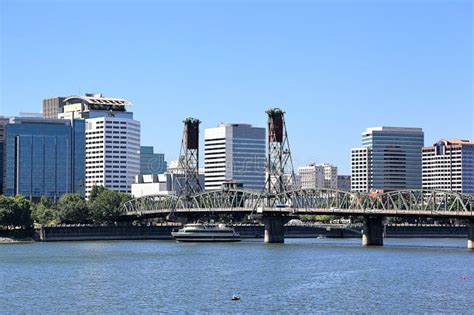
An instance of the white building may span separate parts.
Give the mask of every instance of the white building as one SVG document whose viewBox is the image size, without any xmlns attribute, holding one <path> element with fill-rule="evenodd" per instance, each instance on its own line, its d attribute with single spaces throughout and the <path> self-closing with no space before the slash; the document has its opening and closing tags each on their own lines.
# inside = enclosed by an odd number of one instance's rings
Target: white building
<svg viewBox="0 0 474 315">
<path fill-rule="evenodd" d="M 300 184 L 302 189 L 310 189 L 323 188 L 325 180 L 325 171 L 322 165 L 311 164 L 309 165 L 298 168 L 298 175 L 300 180 Z"/>
<path fill-rule="evenodd" d="M 184 185 L 184 174 L 165 172 L 167 173 L 161 174 L 157 174 L 137 175 L 134 182 L 131 187 L 132 195 L 136 198 L 153 195 L 179 195 L 181 190 Z M 204 175 L 199 174 L 198 178 L 201 186 L 204 181 Z"/>
<path fill-rule="evenodd" d="M 298 175 L 300 183 L 302 189 L 315 189 L 320 188 L 337 189 L 337 167 L 333 165 L 329 164 L 323 164 L 319 165 L 313 164 L 309 164 L 311 165 L 300 167 L 298 170 Z"/>
<path fill-rule="evenodd" d="M 325 179 L 324 188 L 335 189 L 339 188 L 338 187 L 338 171 L 337 166 L 336 166 L 329 164 L 323 164 Z"/>
<path fill-rule="evenodd" d="M 358 192 L 368 192 L 370 186 L 369 169 L 371 152 L 371 148 L 355 148 L 351 150 L 351 191 Z"/>
<path fill-rule="evenodd" d="M 104 97 L 100 94 L 86 94 L 86 96 L 74 96 L 63 98 L 63 112 L 59 114 L 60 118 L 71 117 L 86 119 L 86 147 L 85 188 L 86 198 L 88 198 L 93 186 L 103 186 L 112 190 L 120 192 L 130 193 L 132 184 L 136 175 L 140 174 L 140 122 L 133 119 L 133 113 L 126 111 L 126 107 L 132 105 L 129 101 L 121 99 Z"/>
<path fill-rule="evenodd" d="M 216 190 L 221 189 L 223 183 L 231 181 L 242 184 L 244 188 L 258 190 L 263 190 L 265 182 L 265 171 L 266 149 L 265 129 L 256 127 L 246 124 L 220 124 L 218 127 L 205 129 L 205 190 Z"/>
<path fill-rule="evenodd" d="M 474 142 L 467 140 L 441 140 L 430 147 L 424 147 L 422 151 L 422 177 L 423 189 L 432 190 L 447 190 L 457 192 L 474 194 Z"/>
</svg>

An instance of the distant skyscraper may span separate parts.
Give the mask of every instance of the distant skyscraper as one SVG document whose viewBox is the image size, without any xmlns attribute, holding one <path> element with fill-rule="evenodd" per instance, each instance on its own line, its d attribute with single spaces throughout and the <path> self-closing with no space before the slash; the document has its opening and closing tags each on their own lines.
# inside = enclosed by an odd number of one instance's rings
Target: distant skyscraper
<svg viewBox="0 0 474 315">
<path fill-rule="evenodd" d="M 423 148 L 423 189 L 434 190 L 447 190 L 457 192 L 474 194 L 474 142 L 467 140 L 440 140 L 432 146 Z"/>
<path fill-rule="evenodd" d="M 3 148 L 4 170 L 4 194 L 8 196 L 24 195 L 30 199 L 39 198 L 44 195 L 56 199 L 67 193 L 77 193 L 84 194 L 85 140 L 85 120 L 66 120 L 35 118 L 15 117 L 10 119 L 8 123 L 3 122 L 4 128 L 4 144 Z"/>
<path fill-rule="evenodd" d="M 154 149 L 153 146 L 140 146 L 140 175 L 151 174 L 160 174 L 164 173 L 167 169 L 167 163 L 165 160 L 165 155 L 160 153 L 154 153 Z"/>
<path fill-rule="evenodd" d="M 221 124 L 215 128 L 209 128 L 205 130 L 205 190 L 218 190 L 227 181 L 231 181 L 243 184 L 243 188 L 258 190 L 263 190 L 265 183 L 265 171 L 266 149 L 265 129 L 256 127 L 246 124 Z"/>
<path fill-rule="evenodd" d="M 338 178 L 337 183 L 337 189 L 339 190 L 346 191 L 350 191 L 351 189 L 351 176 L 349 175 L 338 175 L 337 178 Z"/>
<path fill-rule="evenodd" d="M 383 190 L 387 191 L 405 189 L 420 189 L 422 185 L 421 178 L 421 152 L 424 142 L 424 134 L 421 128 L 377 127 L 375 128 L 368 128 L 362 135 L 362 148 L 358 148 L 352 149 L 352 182 L 351 186 L 353 191 L 366 192 L 372 190 Z"/>
<path fill-rule="evenodd" d="M 0 116 L 0 195 L 4 195 L 4 189 L 3 185 L 5 173 L 4 175 L 4 152 L 5 132 L 5 127 L 6 125 L 9 121 L 9 119 L 4 117 Z"/>
<path fill-rule="evenodd" d="M 65 97 L 50 97 L 52 98 L 44 99 L 43 102 L 43 116 L 44 118 L 48 118 L 57 119 L 59 114 L 63 113 L 64 103 L 64 101 Z"/>
<path fill-rule="evenodd" d="M 101 94 L 87 94 L 83 96 L 72 96 L 64 98 L 60 118 L 80 117 L 86 120 L 86 195 L 88 199 L 93 186 L 103 186 L 115 191 L 130 193 L 132 184 L 136 175 L 140 174 L 140 122 L 133 119 L 133 114 L 125 108 L 132 105 L 129 101 L 122 99 L 105 97 Z"/>
<path fill-rule="evenodd" d="M 320 165 L 312 164 L 298 168 L 298 175 L 300 183 L 302 189 L 319 189 L 323 188 L 332 189 L 337 189 L 337 167 L 333 165 L 325 163 Z"/>
</svg>

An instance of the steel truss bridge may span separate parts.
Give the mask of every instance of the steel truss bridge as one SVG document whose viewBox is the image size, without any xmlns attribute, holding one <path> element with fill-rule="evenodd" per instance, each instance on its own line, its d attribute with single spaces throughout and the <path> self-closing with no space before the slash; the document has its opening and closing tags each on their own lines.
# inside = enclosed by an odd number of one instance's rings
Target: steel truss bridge
<svg viewBox="0 0 474 315">
<path fill-rule="evenodd" d="M 122 216 L 129 217 L 147 218 L 165 216 L 171 214 L 181 215 L 230 214 L 253 214 L 258 213 L 274 215 L 300 215 L 323 214 L 346 216 L 351 215 L 389 216 L 402 217 L 406 216 L 423 217 L 474 218 L 474 195 L 435 190 L 408 190 L 394 191 L 375 195 L 349 192 L 329 189 L 305 189 L 289 191 L 279 194 L 271 194 L 242 189 L 224 189 L 195 194 L 188 197 L 171 195 L 153 195 L 134 199 L 124 204 Z"/>
<path fill-rule="evenodd" d="M 474 195 L 435 190 L 408 190 L 394 191 L 375 195 L 327 189 L 307 189 L 293 190 L 278 194 L 273 194 L 242 189 L 223 189 L 194 194 L 189 196 L 161 195 L 147 196 L 131 200 L 124 204 L 123 208 L 122 219 L 130 220 L 174 216 L 178 218 L 196 218 L 219 214 L 225 214 L 236 216 L 251 215 L 265 224 L 265 243 L 284 243 L 284 224 L 298 215 L 315 215 L 320 214 L 344 216 L 364 216 L 364 226 L 362 244 L 368 246 L 383 246 L 383 217 L 436 217 L 466 219 L 469 225 L 468 248 L 474 250 Z"/>
<path fill-rule="evenodd" d="M 284 243 L 284 224 L 297 215 L 324 214 L 346 216 L 364 216 L 363 244 L 368 245 L 383 245 L 383 218 L 389 216 L 440 217 L 469 219 L 470 233 L 468 247 L 474 248 L 474 196 L 445 191 L 429 190 L 409 190 L 395 191 L 382 194 L 365 194 L 327 189 L 295 189 L 296 181 L 285 120 L 285 112 L 277 107 L 266 110 L 268 131 L 265 189 L 261 192 L 239 188 L 231 182 L 223 182 L 221 190 L 203 192 L 198 179 L 199 169 L 199 120 L 194 118 L 185 119 L 179 162 L 179 168 L 184 181 L 178 195 L 160 195 L 146 196 L 132 200 L 124 204 L 122 218 L 126 219 L 163 217 L 192 218 L 208 216 L 214 214 L 229 214 L 235 216 L 250 215 L 264 223 L 265 229 L 265 243 Z"/>
</svg>

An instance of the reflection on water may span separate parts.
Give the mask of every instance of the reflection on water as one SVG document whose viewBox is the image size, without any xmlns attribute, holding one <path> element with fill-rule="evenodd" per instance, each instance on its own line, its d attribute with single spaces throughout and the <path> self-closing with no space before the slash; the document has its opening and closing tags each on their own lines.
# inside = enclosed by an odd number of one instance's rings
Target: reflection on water
<svg viewBox="0 0 474 315">
<path fill-rule="evenodd" d="M 179 244 L 169 241 L 42 243 L 0 246 L 0 297 L 1 313 L 79 313 L 226 312 L 381 312 L 474 312 L 472 297 L 474 290 L 474 253 L 466 250 L 466 239 L 394 239 L 388 238 L 384 247 L 366 248 L 360 246 L 360 239 L 288 239 L 286 244 L 265 245 L 259 240 L 249 240 L 232 244 Z M 241 301 L 230 301 L 233 294 L 240 295 Z"/>
</svg>

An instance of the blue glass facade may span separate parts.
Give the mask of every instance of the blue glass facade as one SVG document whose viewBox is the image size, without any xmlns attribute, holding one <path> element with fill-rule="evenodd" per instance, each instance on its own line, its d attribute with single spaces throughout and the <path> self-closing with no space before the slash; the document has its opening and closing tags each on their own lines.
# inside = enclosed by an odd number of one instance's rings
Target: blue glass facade
<svg viewBox="0 0 474 315">
<path fill-rule="evenodd" d="M 153 174 L 160 174 L 164 173 L 167 169 L 167 163 L 165 160 L 165 155 L 160 153 L 154 153 L 154 148 L 151 146 L 140 146 L 140 175 Z"/>
<path fill-rule="evenodd" d="M 4 143 L 0 141 L 0 195 L 3 195 L 4 193 L 3 185 L 4 177 L 3 173 L 4 167 L 4 156 L 3 158 L 4 153 L 3 146 L 4 148 Z"/>
<path fill-rule="evenodd" d="M 67 193 L 77 193 L 84 194 L 85 160 L 85 124 L 83 120 L 70 121 L 66 120 L 48 119 L 14 118 L 5 127 L 4 157 L 5 161 L 4 186 L 4 194 L 8 196 L 24 195 L 30 198 L 39 198 L 44 195 L 56 199 Z"/>
<path fill-rule="evenodd" d="M 369 180 L 371 189 L 379 189 L 388 191 L 392 190 L 411 189 L 421 189 L 422 185 L 422 148 L 424 144 L 424 134 L 421 129 L 413 128 L 398 128 L 384 127 L 382 128 L 375 128 L 363 134 L 362 146 L 371 148 L 371 153 L 369 171 Z"/>
<path fill-rule="evenodd" d="M 474 194 L 474 145 L 463 145 L 462 148 L 462 192 L 465 193 Z"/>
<path fill-rule="evenodd" d="M 250 127 L 244 127 L 246 126 L 233 128 L 232 151 L 232 180 L 243 184 L 244 188 L 256 190 L 264 190 L 265 181 L 266 142 L 264 128 Z"/>
</svg>

